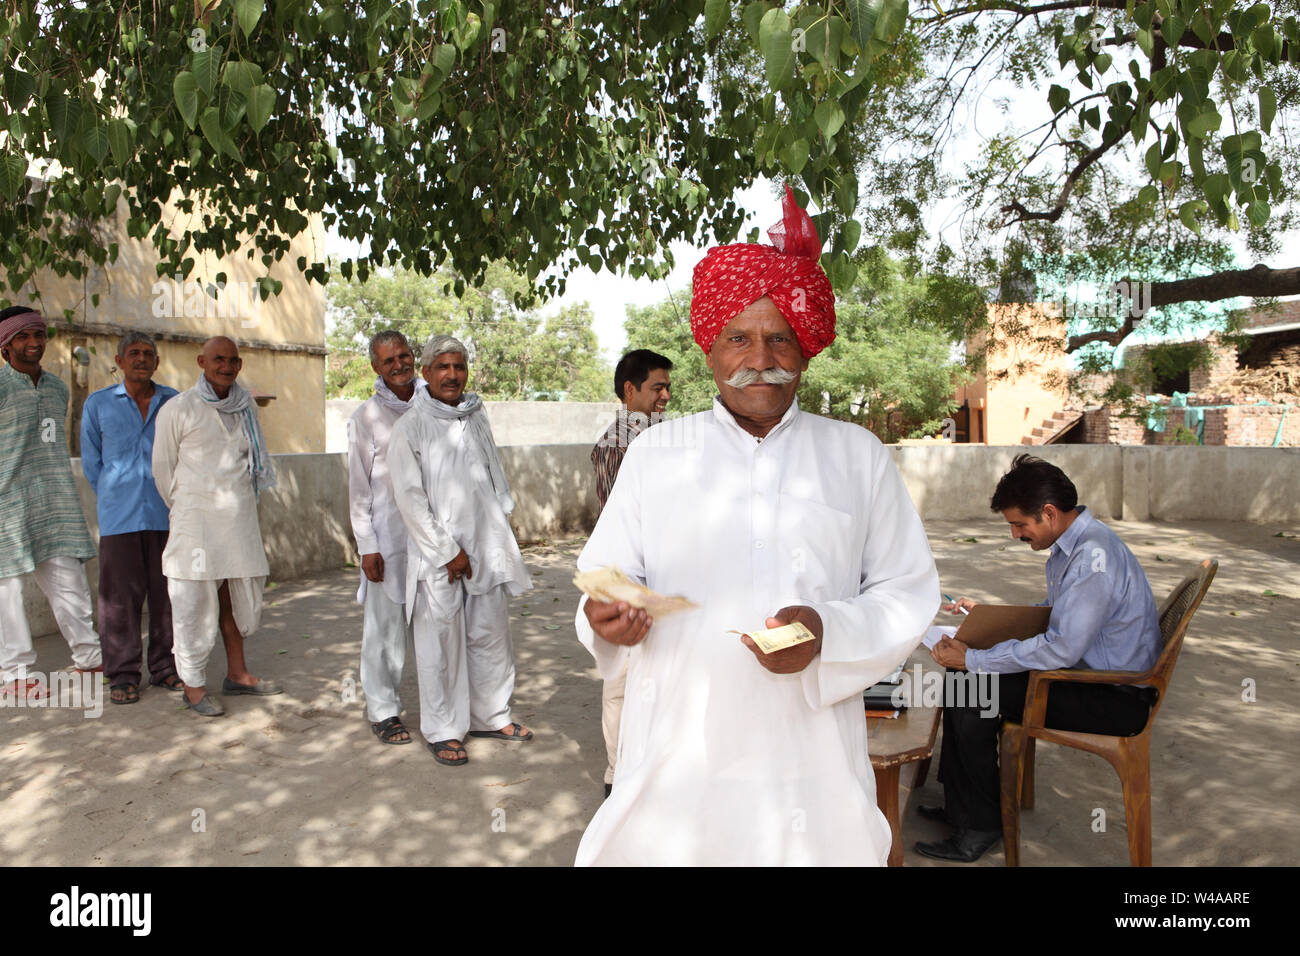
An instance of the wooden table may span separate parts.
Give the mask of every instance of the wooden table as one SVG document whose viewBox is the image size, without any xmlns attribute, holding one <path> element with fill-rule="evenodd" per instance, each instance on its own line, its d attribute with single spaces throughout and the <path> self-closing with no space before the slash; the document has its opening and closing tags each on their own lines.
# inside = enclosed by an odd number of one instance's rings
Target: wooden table
<svg viewBox="0 0 1300 956">
<path fill-rule="evenodd" d="M 891 866 L 903 866 L 904 852 L 901 835 L 901 810 L 899 798 L 901 769 L 908 764 L 917 763 L 916 773 L 909 790 L 914 791 L 924 783 L 932 756 L 942 708 L 915 706 L 903 711 L 897 719 L 867 718 L 868 750 L 875 777 L 878 806 L 889 822 L 893 838 L 887 864 Z M 913 661 L 909 660 L 906 672 L 910 675 Z M 920 688 L 914 690 L 919 697 Z"/>
</svg>

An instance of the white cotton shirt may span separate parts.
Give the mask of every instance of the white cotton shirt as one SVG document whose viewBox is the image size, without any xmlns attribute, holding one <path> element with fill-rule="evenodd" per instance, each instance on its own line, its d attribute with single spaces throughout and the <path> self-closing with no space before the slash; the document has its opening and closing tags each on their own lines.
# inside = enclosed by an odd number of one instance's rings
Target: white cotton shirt
<svg viewBox="0 0 1300 956">
<path fill-rule="evenodd" d="M 424 580 L 441 616 L 449 618 L 460 610 L 464 593 L 479 595 L 504 584 L 512 597 L 533 587 L 508 518 L 513 504 L 503 488 L 499 494 L 493 488 L 488 469 L 469 432 L 466 420 L 443 420 L 422 412 L 417 407 L 400 417 L 392 429 L 388 453 L 388 466 L 396 502 L 407 531 L 406 593 L 414 596 L 418 583 Z M 445 566 L 464 548 L 471 563 L 472 577 L 449 584 Z M 414 601 L 407 603 L 408 620 L 413 610 Z"/>
<path fill-rule="evenodd" d="M 249 471 L 249 443 L 238 417 L 217 411 L 191 387 L 161 407 L 157 415 L 152 460 L 154 483 L 169 511 L 170 533 L 162 558 L 162 570 L 166 577 L 184 580 L 219 580 L 267 576 L 269 571 L 259 527 L 256 495 Z"/>
<path fill-rule="evenodd" d="M 630 445 L 611 496 L 577 564 L 583 571 L 614 564 L 656 592 L 688 596 L 700 609 L 658 619 L 640 644 L 624 649 L 594 635 L 580 604 L 575 627 L 606 680 L 629 663 L 614 788 L 586 830 L 575 861 L 580 865 L 884 865 L 890 848 L 891 830 L 876 805 L 861 692 L 902 664 L 919 641 L 939 605 L 938 577 L 923 528 L 890 455 L 874 435 L 858 426 L 800 412 L 796 403 L 760 444 L 717 400 L 712 410 L 650 428 Z M 767 672 L 730 629 L 755 630 L 783 606 L 812 605 L 823 619 L 822 653 L 799 675 Z"/>
<path fill-rule="evenodd" d="M 405 412 L 390 407 L 373 395 L 358 408 L 350 418 L 348 428 L 348 458 L 350 519 L 360 555 L 379 553 L 384 561 L 383 589 L 389 600 L 398 605 L 405 604 L 405 587 L 407 534 L 401 515 L 395 504 L 387 456 L 393 426 Z M 363 604 L 369 582 L 362 571 L 357 600 Z"/>
</svg>

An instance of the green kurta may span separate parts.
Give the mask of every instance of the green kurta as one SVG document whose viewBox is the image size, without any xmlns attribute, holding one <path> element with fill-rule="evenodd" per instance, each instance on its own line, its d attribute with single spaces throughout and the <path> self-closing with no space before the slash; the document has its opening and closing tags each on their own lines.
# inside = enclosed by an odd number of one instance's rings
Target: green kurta
<svg viewBox="0 0 1300 956">
<path fill-rule="evenodd" d="M 33 571 L 38 564 L 58 555 L 87 560 L 95 555 L 71 468 L 65 426 L 70 394 L 68 386 L 57 376 L 43 371 L 36 387 L 29 376 L 17 372 L 6 362 L 0 362 L 0 579 Z"/>
</svg>

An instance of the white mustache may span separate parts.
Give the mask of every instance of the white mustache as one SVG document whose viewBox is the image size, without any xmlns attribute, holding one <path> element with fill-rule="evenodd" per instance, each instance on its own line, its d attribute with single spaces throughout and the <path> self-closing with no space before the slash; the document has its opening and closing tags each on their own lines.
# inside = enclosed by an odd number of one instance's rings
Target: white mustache
<svg viewBox="0 0 1300 956">
<path fill-rule="evenodd" d="M 791 383 L 798 377 L 797 373 L 791 372 L 780 368 L 774 367 L 759 371 L 747 368 L 740 369 L 724 382 L 726 386 L 736 388 L 744 388 L 756 383 L 770 384 L 779 386 Z"/>
</svg>

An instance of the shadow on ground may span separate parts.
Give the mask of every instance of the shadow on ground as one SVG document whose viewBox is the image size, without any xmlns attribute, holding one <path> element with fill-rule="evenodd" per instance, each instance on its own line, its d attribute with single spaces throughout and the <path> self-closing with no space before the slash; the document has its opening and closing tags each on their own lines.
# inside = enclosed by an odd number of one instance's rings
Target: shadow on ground
<svg viewBox="0 0 1300 956">
<path fill-rule="evenodd" d="M 247 647 L 254 671 L 287 687 L 282 698 L 227 698 L 228 716 L 209 721 L 183 711 L 174 695 L 149 687 L 135 706 L 105 706 L 102 718 L 85 720 L 78 710 L 0 710 L 0 850 L 10 865 L 397 865 L 568 864 L 601 798 L 604 763 L 599 681 L 571 626 L 576 601 L 570 578 L 580 539 L 525 550 L 537 589 L 511 603 L 517 661 L 516 716 L 537 732 L 528 745 L 471 740 L 466 768 L 439 767 L 419 741 L 402 747 L 380 746 L 366 722 L 357 673 L 361 619 L 354 568 L 285 583 L 269 591 L 264 625 Z M 1300 603 L 1300 544 L 1291 528 L 1214 522 L 1113 524 L 1144 565 L 1160 599 L 1201 556 L 1219 556 L 1222 569 L 1193 625 L 1153 740 L 1154 861 L 1159 865 L 1287 865 L 1300 860 L 1300 774 L 1294 752 L 1300 721 L 1300 657 L 1295 622 Z M 1024 864 L 1127 865 L 1124 816 L 1118 780 L 1103 760 L 1040 743 L 1037 808 L 1022 819 Z M 991 520 L 928 523 L 944 589 L 982 600 L 1033 602 L 1044 594 L 1042 556 L 1011 540 L 1001 522 Z M 908 865 L 936 865 L 910 851 L 913 841 L 941 838 L 944 828 L 916 817 L 915 802 L 942 802 L 933 775 L 903 816 Z M 36 641 L 41 670 L 70 666 L 66 645 L 56 635 Z M 402 690 L 408 727 L 419 725 L 412 652 Z M 1254 681 L 1255 702 L 1242 701 L 1245 680 Z M 1003 865 L 1000 846 L 979 865 Z M 220 675 L 224 662 L 217 650 L 210 672 Z M 1101 809 L 1106 830 L 1094 829 Z"/>
</svg>

